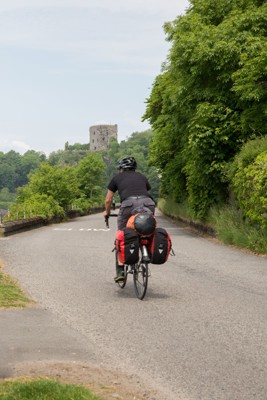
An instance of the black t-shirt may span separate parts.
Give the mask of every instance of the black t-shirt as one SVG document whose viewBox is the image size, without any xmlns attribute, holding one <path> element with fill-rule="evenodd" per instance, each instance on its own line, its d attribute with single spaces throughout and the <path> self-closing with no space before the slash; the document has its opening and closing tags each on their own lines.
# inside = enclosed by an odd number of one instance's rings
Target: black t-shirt
<svg viewBox="0 0 267 400">
<path fill-rule="evenodd" d="M 128 170 L 130 171 L 124 171 L 114 176 L 110 182 L 107 188 L 115 193 L 117 190 L 119 193 L 121 202 L 127 198 L 127 197 L 134 196 L 144 195 L 148 197 L 151 197 L 148 191 L 151 187 L 147 179 L 143 174 L 134 171 Z"/>
</svg>

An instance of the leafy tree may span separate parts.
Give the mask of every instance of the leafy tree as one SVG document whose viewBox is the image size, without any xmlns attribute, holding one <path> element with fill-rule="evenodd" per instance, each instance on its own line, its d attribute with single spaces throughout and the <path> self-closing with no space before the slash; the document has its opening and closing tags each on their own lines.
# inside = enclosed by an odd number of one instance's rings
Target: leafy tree
<svg viewBox="0 0 267 400">
<path fill-rule="evenodd" d="M 180 193 L 184 191 L 196 216 L 204 218 L 212 204 L 224 201 L 227 194 L 227 185 L 225 173 L 225 167 L 246 141 L 267 133 L 267 118 L 266 109 L 267 93 L 266 64 L 267 44 L 266 40 L 267 26 L 267 5 L 265 1 L 255 0 L 191 0 L 191 5 L 186 14 L 165 25 L 167 40 L 171 42 L 171 49 L 161 74 L 155 79 L 144 117 L 150 121 L 154 134 L 150 147 L 150 161 L 159 168 L 162 175 L 162 187 L 165 195 L 171 194 L 178 200 L 184 197 Z"/>
<path fill-rule="evenodd" d="M 18 188 L 18 197 L 13 212 L 17 206 L 21 213 L 26 212 L 26 214 L 38 215 L 50 218 L 54 215 L 61 215 L 67 211 L 73 206 L 75 206 L 82 210 L 86 210 L 95 204 L 99 204 L 103 202 L 103 187 L 100 187 L 103 173 L 105 167 L 100 154 L 87 153 L 87 156 L 81 161 L 77 167 L 58 164 L 52 167 L 49 163 L 42 163 L 36 171 L 29 174 L 29 183 L 22 187 Z"/>
<path fill-rule="evenodd" d="M 28 181 L 28 177 L 29 173 L 35 171 L 39 167 L 41 163 L 46 161 L 46 157 L 44 153 L 33 151 L 35 150 L 30 150 L 26 152 L 25 152 L 23 156 L 21 158 L 21 163 L 20 161 L 21 166 L 20 175 L 18 182 L 19 186 L 21 186 L 25 185 Z"/>
<path fill-rule="evenodd" d="M 16 183 L 18 179 L 18 173 L 17 175 L 15 166 L 7 164 L 5 161 L 3 162 L 0 161 L 0 189 L 6 188 L 10 191 L 14 191 L 16 187 Z"/>
<path fill-rule="evenodd" d="M 64 150 L 58 150 L 53 152 L 49 154 L 48 160 L 49 164 L 54 166 L 58 164 L 65 165 L 78 165 L 79 161 L 88 153 L 89 149 L 89 144 L 83 144 L 75 143 L 74 145 L 70 145 L 66 142 Z"/>
<path fill-rule="evenodd" d="M 19 219 L 23 219 L 26 214 L 27 218 L 31 217 L 40 216 L 46 219 L 49 219 L 55 216 L 64 216 L 65 214 L 64 210 L 55 199 L 51 196 L 45 194 L 33 193 L 29 193 L 27 197 L 23 196 L 19 196 L 16 203 L 12 205 L 10 211 L 11 215 L 17 215 Z"/>
<path fill-rule="evenodd" d="M 24 188 L 20 188 L 18 192 L 19 194 L 18 202 L 23 202 L 30 198 L 35 194 L 48 196 L 56 200 L 59 206 L 66 210 L 70 207 L 75 198 L 79 196 L 79 192 L 76 173 L 73 167 L 65 167 L 57 166 L 53 167 L 46 163 L 40 165 L 39 169 L 30 175 L 29 182 Z"/>
<path fill-rule="evenodd" d="M 63 161 L 65 152 L 63 151 L 65 150 L 58 150 L 50 153 L 48 159 L 48 163 L 52 166 L 54 166 L 58 164 L 64 164 L 65 162 Z"/>
<path fill-rule="evenodd" d="M 1 189 L 0 192 L 0 208 L 3 209 L 8 209 L 11 205 L 14 201 L 15 202 L 17 196 L 13 192 L 12 194 L 6 186 L 5 188 Z"/>
<path fill-rule="evenodd" d="M 4 188 L 5 187 L 9 189 L 10 191 L 14 192 L 19 178 L 20 165 L 21 158 L 20 154 L 16 152 L 12 150 L 5 154 L 3 153 L 0 154 L 0 189 Z"/>
<path fill-rule="evenodd" d="M 87 198 L 91 198 L 95 193 L 100 191 L 96 187 L 102 186 L 103 188 L 104 179 L 105 165 L 102 159 L 101 154 L 92 152 L 89 152 L 79 163 L 76 170 L 78 181 L 79 188 L 83 194 L 84 193 Z"/>
<path fill-rule="evenodd" d="M 149 142 L 149 165 L 155 166 L 159 175 L 161 176 L 161 196 L 167 196 L 171 193 L 176 201 L 181 201 L 185 195 L 185 175 L 183 168 L 185 165 L 183 151 L 184 132 L 186 132 L 185 125 L 186 117 L 189 109 L 178 108 L 171 112 L 175 107 L 170 103 L 175 89 L 171 80 L 171 76 L 169 72 L 165 71 L 155 79 L 150 98 L 147 101 L 147 108 L 143 120 L 148 119 L 153 128 L 153 135 Z"/>
<path fill-rule="evenodd" d="M 89 143 L 84 144 L 76 143 L 72 145 L 69 145 L 68 141 L 65 145 L 65 150 L 74 151 L 81 151 L 87 153 L 89 151 L 89 147 L 90 147 Z"/>
<path fill-rule="evenodd" d="M 12 150 L 5 154 L 0 152 L 0 188 L 7 187 L 11 192 L 15 192 L 17 187 L 26 184 L 28 181 L 28 174 L 38 168 L 41 163 L 45 161 L 46 157 L 45 154 L 32 150 L 28 151 L 22 156 L 18 153 Z"/>
<path fill-rule="evenodd" d="M 104 162 L 106 166 L 105 182 L 107 183 L 111 178 L 117 171 L 116 167 L 117 167 L 118 162 L 119 152 L 120 145 L 115 138 L 111 138 L 110 145 L 109 143 L 109 148 L 105 150 L 102 150 L 100 153 Z"/>
</svg>

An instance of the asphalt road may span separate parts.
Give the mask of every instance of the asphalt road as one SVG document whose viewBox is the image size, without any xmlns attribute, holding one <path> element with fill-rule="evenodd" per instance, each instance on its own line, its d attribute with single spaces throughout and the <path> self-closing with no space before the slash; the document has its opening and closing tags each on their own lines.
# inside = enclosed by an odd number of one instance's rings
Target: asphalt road
<svg viewBox="0 0 267 400">
<path fill-rule="evenodd" d="M 124 371 L 143 380 L 151 386 L 161 390 L 161 400 L 267 400 L 267 259 L 234 249 L 185 231 L 161 215 L 157 216 L 159 226 L 166 227 L 171 236 L 176 256 L 170 258 L 164 266 L 150 266 L 151 274 L 146 297 L 142 302 L 135 297 L 132 278 L 122 291 L 113 281 L 114 273 L 114 255 L 112 251 L 116 229 L 116 219 L 110 219 L 110 230 L 106 230 L 102 215 L 97 214 L 76 219 L 66 223 L 49 226 L 0 239 L 0 259 L 4 261 L 5 271 L 15 277 L 36 303 L 35 308 L 24 310 L 0 310 L 0 375 L 8 374 L 16 362 L 40 360 L 86 360 L 97 365 Z"/>
</svg>

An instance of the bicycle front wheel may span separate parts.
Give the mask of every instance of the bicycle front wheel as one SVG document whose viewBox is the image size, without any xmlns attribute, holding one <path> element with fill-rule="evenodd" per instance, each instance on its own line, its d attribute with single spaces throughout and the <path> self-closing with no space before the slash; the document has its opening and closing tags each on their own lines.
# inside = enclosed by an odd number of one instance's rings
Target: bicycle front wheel
<svg viewBox="0 0 267 400">
<path fill-rule="evenodd" d="M 144 298 L 147 290 L 148 280 L 148 263 L 146 262 L 139 261 L 135 266 L 135 268 L 133 274 L 133 279 L 135 291 L 137 298 L 141 300 Z"/>
</svg>

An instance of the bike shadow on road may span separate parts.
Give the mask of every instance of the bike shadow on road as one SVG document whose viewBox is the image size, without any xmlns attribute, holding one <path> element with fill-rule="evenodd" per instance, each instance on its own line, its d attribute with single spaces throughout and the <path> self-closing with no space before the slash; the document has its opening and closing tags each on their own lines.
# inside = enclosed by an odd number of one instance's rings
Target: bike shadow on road
<svg viewBox="0 0 267 400">
<path fill-rule="evenodd" d="M 137 299 L 133 287 L 130 287 L 130 283 L 128 288 L 127 285 L 124 289 L 116 288 L 114 288 L 115 295 L 119 298 L 132 299 Z M 169 299 L 171 296 L 165 293 L 161 293 L 152 289 L 148 288 L 147 291 L 145 298 L 144 297 L 143 301 L 148 301 L 151 299 Z"/>
</svg>

